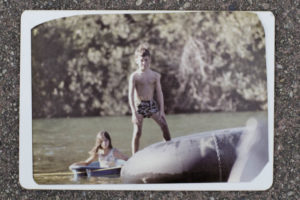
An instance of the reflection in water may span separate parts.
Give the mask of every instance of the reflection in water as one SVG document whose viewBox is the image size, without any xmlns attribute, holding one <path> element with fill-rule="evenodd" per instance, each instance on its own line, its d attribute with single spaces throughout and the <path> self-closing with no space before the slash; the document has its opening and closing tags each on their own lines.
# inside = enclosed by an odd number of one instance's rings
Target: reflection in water
<svg viewBox="0 0 300 200">
<path fill-rule="evenodd" d="M 75 180 L 68 169 L 69 165 L 77 161 L 84 160 L 88 157 L 88 151 L 92 148 L 96 134 L 101 130 L 107 130 L 110 134 L 112 138 L 112 145 L 128 156 L 131 156 L 131 142 L 132 132 L 131 117 L 127 116 L 125 117 L 104 117 L 82 118 L 41 119 L 33 120 L 33 159 L 34 179 L 39 184 L 101 184 L 122 183 L 120 178 L 93 177 L 89 178 L 85 177 Z M 176 137 L 205 131 L 245 126 L 247 120 L 251 117 L 267 117 L 266 112 L 240 112 L 236 113 L 215 113 L 193 114 L 167 115 L 167 120 L 169 125 L 172 138 Z M 141 149 L 156 142 L 163 140 L 161 131 L 152 119 L 145 119 L 144 124 L 140 147 Z"/>
</svg>

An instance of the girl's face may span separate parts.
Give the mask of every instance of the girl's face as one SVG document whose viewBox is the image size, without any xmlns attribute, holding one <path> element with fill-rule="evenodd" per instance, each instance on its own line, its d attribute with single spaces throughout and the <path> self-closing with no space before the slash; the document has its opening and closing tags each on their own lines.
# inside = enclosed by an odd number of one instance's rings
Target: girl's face
<svg viewBox="0 0 300 200">
<path fill-rule="evenodd" d="M 97 138 L 102 142 L 100 144 L 102 148 L 103 149 L 107 149 L 109 146 L 110 141 L 103 135 L 102 135 L 99 137 Z"/>
</svg>

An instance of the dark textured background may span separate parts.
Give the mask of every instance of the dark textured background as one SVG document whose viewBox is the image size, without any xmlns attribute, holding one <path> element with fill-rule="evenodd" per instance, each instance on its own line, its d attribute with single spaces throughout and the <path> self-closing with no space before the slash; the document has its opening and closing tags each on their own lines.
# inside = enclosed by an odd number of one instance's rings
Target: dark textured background
<svg viewBox="0 0 300 200">
<path fill-rule="evenodd" d="M 299 170 L 300 162 L 299 139 L 299 72 L 300 46 L 299 42 L 300 20 L 300 6 L 299 1 L 266 1 L 249 0 L 237 1 L 217 0 L 213 1 L 203 0 L 201 4 L 194 0 L 190 1 L 172 0 L 155 0 L 151 1 L 133 0 L 111 0 L 107 1 L 91 0 L 72 0 L 34 1 L 0 0 L 0 45 L 1 49 L 0 58 L 0 152 L 0 199 L 127 199 L 244 199 L 300 199 L 299 184 L 300 175 Z M 274 179 L 273 185 L 269 190 L 260 192 L 191 192 L 179 191 L 175 192 L 111 191 L 47 191 L 23 190 L 19 184 L 18 164 L 19 126 L 19 103 L 20 25 L 20 18 L 23 11 L 31 9 L 35 10 L 54 9 L 133 9 L 162 10 L 166 9 L 173 10 L 236 10 L 271 11 L 275 14 L 276 26 L 276 43 L 275 52 L 276 56 L 275 73 L 275 112 Z"/>
</svg>

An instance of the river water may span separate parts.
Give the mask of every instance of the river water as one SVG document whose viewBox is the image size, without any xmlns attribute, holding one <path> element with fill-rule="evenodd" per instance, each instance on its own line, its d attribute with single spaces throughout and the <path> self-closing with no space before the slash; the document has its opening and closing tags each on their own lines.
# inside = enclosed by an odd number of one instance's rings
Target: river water
<svg viewBox="0 0 300 200">
<path fill-rule="evenodd" d="M 95 143 L 96 134 L 101 130 L 107 130 L 111 136 L 113 146 L 117 148 L 124 153 L 129 156 L 131 155 L 131 146 L 132 130 L 131 117 L 127 116 L 120 117 L 96 117 L 74 118 L 40 119 L 33 119 L 33 160 L 34 180 L 39 184 L 84 184 L 121 183 L 121 178 L 82 178 L 75 181 L 67 167 L 74 162 L 85 160 L 88 156 L 88 151 L 92 148 Z M 267 112 L 234 112 L 230 113 L 213 113 L 191 114 L 179 114 L 166 116 L 172 138 L 176 137 L 206 131 L 245 126 L 247 120 L 252 117 L 267 117 Z M 144 119 L 143 132 L 140 143 L 140 149 L 163 139 L 160 129 L 152 119 Z"/>
</svg>

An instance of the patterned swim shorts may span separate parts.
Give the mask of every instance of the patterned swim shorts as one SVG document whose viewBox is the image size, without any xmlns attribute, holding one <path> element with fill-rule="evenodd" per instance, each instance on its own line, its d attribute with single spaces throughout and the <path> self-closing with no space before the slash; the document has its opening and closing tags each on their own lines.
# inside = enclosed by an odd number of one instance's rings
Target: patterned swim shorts
<svg viewBox="0 0 300 200">
<path fill-rule="evenodd" d="M 153 115 L 151 114 L 158 112 L 158 108 L 157 103 L 153 100 L 149 101 L 141 101 L 141 102 L 138 106 L 138 110 L 137 112 L 142 115 L 143 115 L 144 119 L 145 117 L 149 118 Z"/>
</svg>

